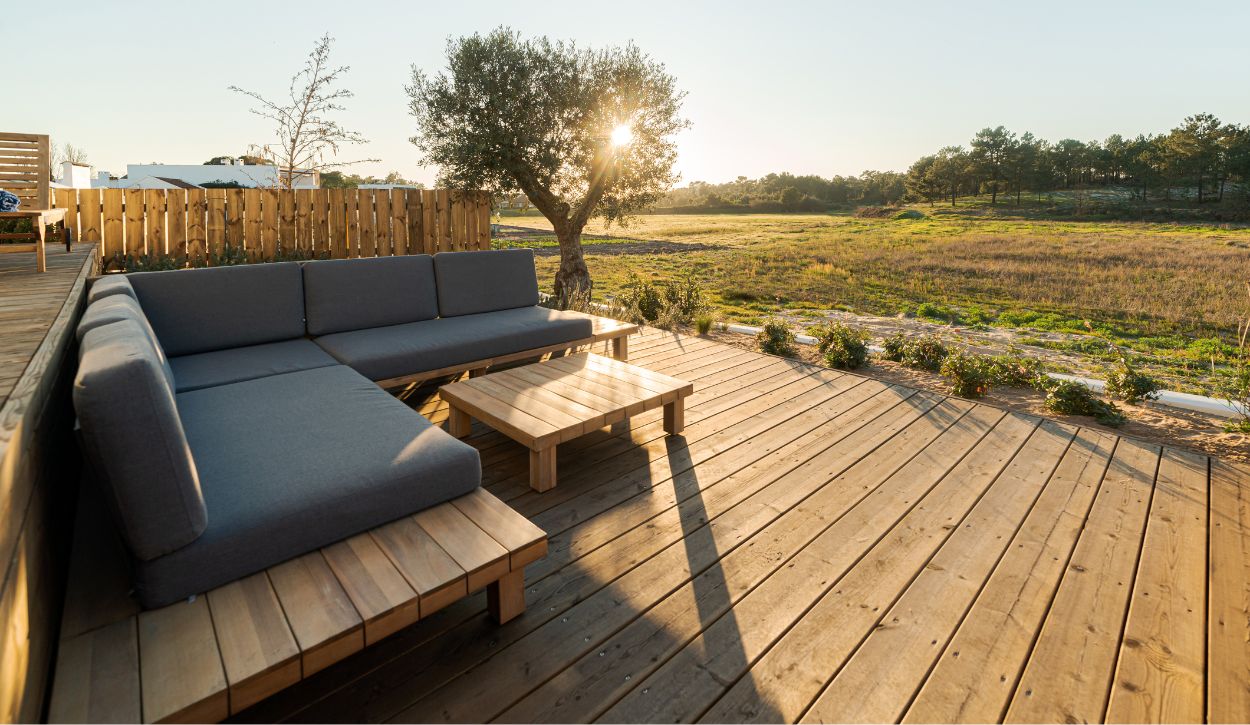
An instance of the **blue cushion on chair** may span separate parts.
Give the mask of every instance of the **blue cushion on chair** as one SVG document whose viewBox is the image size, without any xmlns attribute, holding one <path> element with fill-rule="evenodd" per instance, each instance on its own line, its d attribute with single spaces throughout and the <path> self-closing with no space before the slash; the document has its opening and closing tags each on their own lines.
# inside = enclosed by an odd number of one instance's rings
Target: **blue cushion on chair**
<svg viewBox="0 0 1250 725">
<path fill-rule="evenodd" d="M 130 274 L 129 280 L 145 313 L 167 355 L 171 357 L 304 337 L 305 332 L 302 272 L 298 263 L 286 262 Z"/>
<path fill-rule="evenodd" d="M 212 588 L 474 490 L 480 485 L 481 468 L 477 450 L 455 439 L 349 368 L 338 365 L 179 394 L 176 401 L 186 428 L 189 445 L 197 459 L 210 519 L 204 534 L 192 544 L 138 567 L 140 601 L 147 607 L 159 606 Z"/>
<path fill-rule="evenodd" d="M 75 410 L 81 426 L 84 449 L 120 520 L 123 537 L 138 559 L 154 559 L 193 542 L 207 526 L 207 512 L 201 492 L 198 472 L 175 403 L 174 395 L 148 336 L 134 320 L 122 320 L 88 330 L 83 336 L 81 358 L 72 393 Z"/>
<path fill-rule="evenodd" d="M 526 249 L 439 253 L 433 256 L 437 284 L 440 317 L 449 317 L 533 306 L 540 302 L 532 250 Z"/>
<path fill-rule="evenodd" d="M 307 331 L 311 336 L 433 319 L 439 314 L 432 259 L 428 254 L 364 259 L 312 261 L 303 265 L 305 303 L 307 314 Z"/>
</svg>

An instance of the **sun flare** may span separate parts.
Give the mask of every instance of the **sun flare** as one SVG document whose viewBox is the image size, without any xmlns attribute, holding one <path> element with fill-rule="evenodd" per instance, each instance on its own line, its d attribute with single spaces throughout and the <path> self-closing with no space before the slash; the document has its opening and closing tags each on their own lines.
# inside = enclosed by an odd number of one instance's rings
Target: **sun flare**
<svg viewBox="0 0 1250 725">
<path fill-rule="evenodd" d="M 615 127 L 610 134 L 610 139 L 613 146 L 625 146 L 632 142 L 633 138 L 633 132 L 629 125 L 622 124 Z"/>
</svg>

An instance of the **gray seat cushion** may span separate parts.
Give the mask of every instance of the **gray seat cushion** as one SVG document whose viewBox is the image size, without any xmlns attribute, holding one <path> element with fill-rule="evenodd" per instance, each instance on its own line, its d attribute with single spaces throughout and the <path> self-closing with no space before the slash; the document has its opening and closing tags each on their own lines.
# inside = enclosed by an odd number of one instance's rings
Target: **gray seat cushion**
<svg viewBox="0 0 1250 725">
<path fill-rule="evenodd" d="M 305 263 L 303 267 L 307 330 L 310 335 L 319 335 L 426 320 L 439 316 L 432 259 L 428 254 L 348 260 L 324 260 Z"/>
<path fill-rule="evenodd" d="M 337 365 L 337 361 L 309 339 L 298 339 L 176 357 L 169 360 L 174 375 L 176 392 L 184 392 L 255 379 L 267 376 Z"/>
<path fill-rule="evenodd" d="M 440 317 L 450 317 L 500 310 L 533 306 L 540 303 L 532 249 L 501 250 L 441 253 L 434 255 L 434 266 L 437 283 Z"/>
<path fill-rule="evenodd" d="M 338 360 L 373 380 L 381 380 L 436 370 L 494 357 L 586 338 L 592 334 L 592 324 L 589 316 L 537 307 L 528 307 L 479 314 L 437 319 L 414 323 L 339 333 L 315 338 L 316 342 Z"/>
<path fill-rule="evenodd" d="M 138 568 L 140 601 L 149 608 L 204 591 L 381 524 L 469 492 L 480 484 L 480 463 L 477 450 L 453 438 L 346 366 L 333 366 L 179 394 L 177 400 L 192 451 L 200 463 L 200 475 L 210 518 L 207 530 L 194 543 L 157 560 L 142 563 Z"/>
<path fill-rule="evenodd" d="M 138 559 L 154 559 L 193 542 L 206 528 L 207 514 L 199 477 L 176 406 L 174 395 L 147 335 L 134 320 L 121 320 L 91 329 L 83 335 L 81 356 L 72 394 L 85 452 L 117 514 L 125 541 Z"/>
<path fill-rule="evenodd" d="M 130 274 L 129 279 L 141 305 L 167 355 L 171 357 L 304 337 L 304 307 L 302 274 L 298 263 L 286 262 Z"/>
<path fill-rule="evenodd" d="M 175 384 L 173 373 L 168 360 L 150 324 L 136 300 L 128 295 L 120 293 L 99 298 L 86 307 L 76 329 L 76 337 L 80 344 L 87 333 L 95 328 L 123 320 L 129 320 L 138 324 L 152 346 L 161 364 L 169 386 L 173 388 Z"/>
<path fill-rule="evenodd" d="M 137 300 L 137 296 L 126 275 L 120 274 L 113 274 L 96 279 L 91 285 L 87 295 L 87 302 L 91 303 L 108 296 L 119 294 L 127 295 Z"/>
</svg>

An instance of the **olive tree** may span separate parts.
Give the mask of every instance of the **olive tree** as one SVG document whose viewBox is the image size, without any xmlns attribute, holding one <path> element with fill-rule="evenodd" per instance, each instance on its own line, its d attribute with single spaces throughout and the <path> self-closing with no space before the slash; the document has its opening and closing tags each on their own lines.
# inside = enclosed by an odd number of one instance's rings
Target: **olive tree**
<svg viewBox="0 0 1250 725">
<path fill-rule="evenodd" d="M 488 190 L 496 194 L 523 193 L 552 224 L 560 246 L 561 262 L 554 281 L 554 291 L 562 304 L 590 293 L 591 283 L 580 240 L 585 224 L 596 215 L 617 222 L 656 202 L 675 183 L 676 133 L 688 124 L 679 114 L 684 96 L 665 67 L 632 44 L 595 50 L 543 37 L 527 39 L 504 27 L 485 35 L 476 34 L 448 41 L 446 69 L 430 75 L 415 67 L 406 90 L 418 132 L 411 140 L 423 154 L 423 162 L 440 167 L 440 183 L 459 188 Z"/>
</svg>

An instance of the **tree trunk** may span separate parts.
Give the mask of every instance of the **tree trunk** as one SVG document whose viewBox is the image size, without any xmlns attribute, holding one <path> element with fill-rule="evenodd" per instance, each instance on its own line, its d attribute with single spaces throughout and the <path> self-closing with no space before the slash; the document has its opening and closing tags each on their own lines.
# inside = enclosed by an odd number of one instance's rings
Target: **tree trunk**
<svg viewBox="0 0 1250 725">
<path fill-rule="evenodd" d="M 574 306 L 580 301 L 588 301 L 592 286 L 592 282 L 585 262 L 581 240 L 582 229 L 573 229 L 569 223 L 554 225 L 560 249 L 561 263 L 554 280 L 554 292 L 561 308 L 568 308 L 572 302 Z"/>
</svg>

